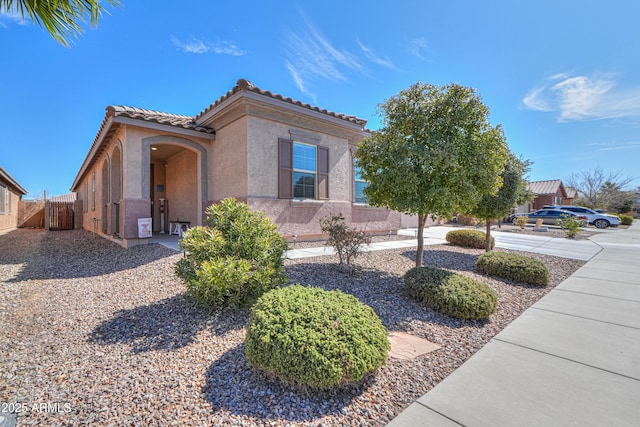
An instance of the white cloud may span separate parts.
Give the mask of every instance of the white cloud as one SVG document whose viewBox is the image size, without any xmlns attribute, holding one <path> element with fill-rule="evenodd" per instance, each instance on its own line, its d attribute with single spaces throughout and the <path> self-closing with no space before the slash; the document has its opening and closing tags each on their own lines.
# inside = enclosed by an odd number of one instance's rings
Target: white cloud
<svg viewBox="0 0 640 427">
<path fill-rule="evenodd" d="M 597 151 L 614 151 L 631 150 L 640 149 L 640 141 L 631 141 L 629 142 L 616 142 L 596 143 L 586 144 L 590 147 L 592 147 Z"/>
<path fill-rule="evenodd" d="M 349 71 L 365 72 L 364 68 L 352 54 L 345 50 L 338 49 L 322 34 L 304 14 L 300 12 L 303 23 L 293 31 L 288 31 L 285 35 L 286 40 L 287 58 L 285 65 L 291 74 L 298 88 L 307 95 L 314 96 L 310 91 L 310 82 L 319 79 L 323 79 L 335 81 L 347 81 L 345 73 Z"/>
<path fill-rule="evenodd" d="M 395 70 L 398 70 L 391 60 L 387 58 L 380 58 L 373 50 L 366 46 L 357 38 L 357 42 L 359 46 L 364 53 L 367 59 L 381 66 Z"/>
<path fill-rule="evenodd" d="M 246 52 L 240 49 L 233 43 L 229 41 L 219 41 L 210 45 L 213 52 L 217 54 L 224 54 L 234 56 L 242 56 L 246 54 Z"/>
<path fill-rule="evenodd" d="M 14 10 L 15 11 L 4 11 L 0 12 L 0 28 L 8 28 L 10 24 L 25 25 L 29 25 L 29 18 L 27 17 L 23 20 L 22 16 L 18 12 Z"/>
<path fill-rule="evenodd" d="M 427 40 L 424 38 L 417 38 L 409 41 L 409 50 L 412 54 L 420 59 L 426 60 L 425 54 L 429 52 L 429 46 Z"/>
<path fill-rule="evenodd" d="M 564 73 L 551 76 L 546 83 L 531 90 L 523 99 L 524 106 L 532 110 L 559 113 L 557 121 L 569 121 L 592 120 L 631 117 L 640 117 L 640 87 L 620 88 L 613 74 L 586 76 L 572 76 Z"/>
<path fill-rule="evenodd" d="M 209 48 L 205 42 L 199 39 L 191 38 L 187 41 L 182 41 L 172 35 L 171 39 L 172 43 L 182 51 L 188 53 L 203 54 L 208 52 Z"/>
<path fill-rule="evenodd" d="M 317 102 L 317 98 L 315 94 L 309 92 L 306 87 L 304 80 L 296 67 L 288 61 L 285 64 L 293 78 L 296 85 L 301 92 L 307 94 L 312 97 L 314 104 L 318 103 Z"/>
<path fill-rule="evenodd" d="M 234 56 L 241 56 L 246 53 L 238 48 L 235 44 L 230 41 L 218 41 L 214 43 L 192 37 L 185 41 L 183 41 L 172 35 L 171 39 L 172 43 L 180 50 L 185 53 L 204 54 L 211 52 L 217 54 L 222 54 Z"/>
</svg>

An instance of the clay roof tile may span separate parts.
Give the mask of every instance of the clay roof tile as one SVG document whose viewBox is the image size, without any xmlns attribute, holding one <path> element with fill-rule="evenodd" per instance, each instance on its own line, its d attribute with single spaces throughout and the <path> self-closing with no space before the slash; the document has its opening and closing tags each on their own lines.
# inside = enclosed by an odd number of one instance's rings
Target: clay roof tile
<svg viewBox="0 0 640 427">
<path fill-rule="evenodd" d="M 246 79 L 239 79 L 234 87 L 223 96 L 210 105 L 197 115 L 195 117 L 196 122 L 218 105 L 226 100 L 234 94 L 242 90 L 249 91 L 268 97 L 295 105 L 333 117 L 353 123 L 364 127 L 366 124 L 366 120 L 349 115 L 334 112 L 311 105 L 279 94 L 274 94 L 273 92 L 266 90 L 262 90 Z"/>
</svg>

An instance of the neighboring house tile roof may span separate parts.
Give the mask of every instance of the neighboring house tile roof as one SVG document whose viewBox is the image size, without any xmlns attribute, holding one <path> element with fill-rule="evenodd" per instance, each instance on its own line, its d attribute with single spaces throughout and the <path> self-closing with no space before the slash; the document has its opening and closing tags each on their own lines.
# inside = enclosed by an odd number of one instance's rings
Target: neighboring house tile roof
<svg viewBox="0 0 640 427">
<path fill-rule="evenodd" d="M 565 187 L 567 195 L 567 198 L 569 198 L 573 199 L 577 197 L 577 190 L 571 187 Z"/>
<path fill-rule="evenodd" d="M 215 134 L 215 130 L 211 128 L 197 125 L 194 117 L 156 111 L 121 105 L 115 106 L 110 106 L 106 107 L 107 116 L 124 117 L 172 126 L 211 134 Z"/>
<path fill-rule="evenodd" d="M 299 101 L 293 99 L 279 94 L 275 94 L 269 91 L 261 89 L 246 79 L 239 79 L 234 87 L 224 95 L 197 115 L 195 117 L 196 123 L 205 115 L 214 108 L 235 94 L 241 91 L 248 91 L 252 92 L 295 105 L 333 117 L 357 124 L 363 127 L 366 125 L 367 121 L 359 118 L 355 116 L 347 115 L 330 111 Z"/>
<path fill-rule="evenodd" d="M 23 195 L 27 195 L 27 191 L 10 175 L 0 166 L 0 181 L 3 181 L 15 190 Z"/>
<path fill-rule="evenodd" d="M 544 181 L 537 181 L 529 182 L 528 187 L 529 191 L 536 195 L 551 194 L 557 194 L 558 189 L 562 188 L 564 193 L 566 194 L 561 180 L 546 180 Z"/>
<path fill-rule="evenodd" d="M 65 202 L 67 203 L 76 201 L 77 197 L 76 198 L 76 193 L 67 193 L 67 194 L 55 196 L 48 198 L 49 201 L 54 202 Z"/>
</svg>

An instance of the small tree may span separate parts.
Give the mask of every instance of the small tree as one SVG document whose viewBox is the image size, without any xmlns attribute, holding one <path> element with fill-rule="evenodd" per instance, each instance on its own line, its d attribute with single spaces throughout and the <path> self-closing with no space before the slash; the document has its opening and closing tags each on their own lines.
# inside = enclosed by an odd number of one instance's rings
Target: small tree
<svg viewBox="0 0 640 427">
<path fill-rule="evenodd" d="M 565 180 L 568 186 L 576 189 L 579 197 L 587 207 L 593 208 L 604 207 L 603 204 L 611 190 L 620 191 L 634 179 L 622 176 L 622 171 L 612 172 L 606 172 L 599 166 L 591 170 L 584 170 L 578 173 L 573 173 Z"/>
<path fill-rule="evenodd" d="M 456 212 L 465 212 L 476 206 L 484 194 L 494 194 L 501 184 L 501 174 L 508 155 L 507 145 L 501 128 L 492 126 L 488 121 L 488 109 L 474 89 L 455 84 L 436 86 L 418 82 L 378 106 L 379 113 L 383 118 L 383 128 L 362 141 L 355 152 L 356 161 L 362 172 L 362 178 L 370 183 L 364 191 L 371 205 L 385 207 L 418 216 L 418 240 L 416 266 L 421 266 L 424 248 L 423 232 L 427 215 L 449 218 Z"/>
<path fill-rule="evenodd" d="M 328 244 L 334 247 L 338 255 L 340 265 L 346 265 L 350 269 L 351 263 L 361 252 L 362 245 L 370 244 L 371 238 L 363 231 L 350 228 L 346 225 L 343 215 L 340 213 L 336 215 L 333 214 L 323 217 L 320 222 L 322 232 L 329 235 Z"/>
<path fill-rule="evenodd" d="M 482 198 L 478 205 L 469 212 L 476 217 L 483 219 L 486 223 L 486 242 L 485 247 L 487 252 L 491 251 L 491 221 L 505 216 L 509 214 L 515 205 L 519 205 L 531 199 L 533 194 L 527 189 L 527 182 L 524 175 L 529 171 L 530 161 L 522 160 L 510 153 L 504 169 L 501 175 L 503 184 L 496 194 L 485 194 Z"/>
<path fill-rule="evenodd" d="M 557 223 L 561 228 L 567 235 L 567 237 L 573 238 L 580 232 L 583 221 L 576 216 L 561 215 L 560 219 L 557 219 Z"/>
</svg>

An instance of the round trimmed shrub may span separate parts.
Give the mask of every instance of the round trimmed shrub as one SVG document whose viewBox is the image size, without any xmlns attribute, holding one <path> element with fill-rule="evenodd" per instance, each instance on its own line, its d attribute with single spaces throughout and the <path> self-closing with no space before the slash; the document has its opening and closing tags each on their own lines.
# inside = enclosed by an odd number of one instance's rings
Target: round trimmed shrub
<svg viewBox="0 0 640 427">
<path fill-rule="evenodd" d="M 446 234 L 446 241 L 453 245 L 481 249 L 485 249 L 486 245 L 486 233 L 478 230 L 470 230 L 465 229 L 461 230 L 455 230 L 451 231 Z M 495 239 L 491 236 L 491 248 L 495 247 Z"/>
<path fill-rule="evenodd" d="M 621 222 L 620 224 L 623 225 L 632 225 L 633 221 L 633 217 L 631 215 L 627 215 L 621 214 L 623 215 L 619 215 Z"/>
<path fill-rule="evenodd" d="M 325 388 L 360 380 L 367 374 L 377 370 L 385 363 L 390 346 L 386 330 L 372 308 L 362 303 L 355 297 L 337 290 L 327 291 L 320 288 L 294 285 L 270 291 L 261 296 L 252 308 L 246 334 L 245 354 L 249 363 L 256 368 L 285 382 Z"/>
<path fill-rule="evenodd" d="M 404 276 L 405 291 L 409 296 L 435 310 L 453 317 L 476 320 L 483 319 L 494 313 L 497 305 L 497 294 L 487 285 L 467 276 L 430 266 L 411 268 Z"/>
<path fill-rule="evenodd" d="M 185 252 L 185 256 L 176 263 L 175 274 L 186 283 L 188 292 L 199 305 L 208 307 L 248 305 L 265 292 L 280 286 L 288 281 L 284 271 L 282 255 L 287 248 L 287 243 L 279 234 L 274 223 L 260 212 L 250 210 L 248 206 L 233 199 L 225 199 L 219 204 L 210 206 L 207 210 L 206 226 L 197 226 L 186 231 L 178 246 Z"/>
<path fill-rule="evenodd" d="M 476 263 L 476 268 L 481 272 L 490 275 L 512 280 L 518 282 L 546 286 L 549 282 L 549 272 L 547 267 L 541 262 L 534 258 L 517 254 L 504 252 L 486 252 L 479 257 Z"/>
</svg>

